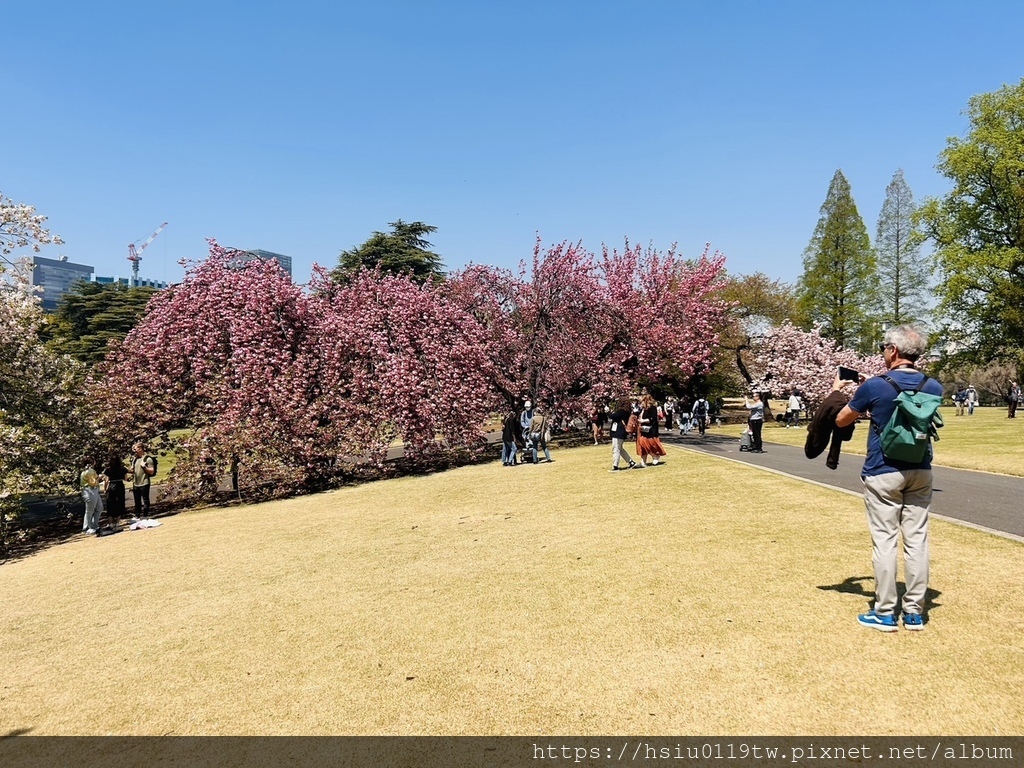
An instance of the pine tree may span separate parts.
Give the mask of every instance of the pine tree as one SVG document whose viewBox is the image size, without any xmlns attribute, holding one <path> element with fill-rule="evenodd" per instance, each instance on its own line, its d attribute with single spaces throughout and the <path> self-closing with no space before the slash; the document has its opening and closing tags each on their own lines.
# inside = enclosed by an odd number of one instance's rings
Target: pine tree
<svg viewBox="0 0 1024 768">
<path fill-rule="evenodd" d="M 894 325 L 923 320 L 927 314 L 927 300 L 931 270 L 928 261 L 920 254 L 920 241 L 912 219 L 916 210 L 912 193 L 900 168 L 894 175 L 886 190 L 886 196 L 878 220 L 876 242 L 879 309 L 882 321 Z"/>
<path fill-rule="evenodd" d="M 407 222 L 400 219 L 389 224 L 393 231 L 386 233 L 377 231 L 360 246 L 341 252 L 338 265 L 333 272 L 335 281 L 344 283 L 361 269 L 379 269 L 384 273 L 409 275 L 419 283 L 442 281 L 445 276 L 441 256 L 429 250 L 431 245 L 424 236 L 437 231 L 437 227 L 417 221 Z"/>
<path fill-rule="evenodd" d="M 841 170 L 837 170 L 833 177 L 814 232 L 803 256 L 804 271 L 797 285 L 798 309 L 805 325 L 819 327 L 822 334 L 844 348 L 869 349 L 878 335 L 877 323 L 872 308 L 876 305 L 875 272 L 875 257 L 866 227 L 853 200 L 849 184 Z"/>
</svg>

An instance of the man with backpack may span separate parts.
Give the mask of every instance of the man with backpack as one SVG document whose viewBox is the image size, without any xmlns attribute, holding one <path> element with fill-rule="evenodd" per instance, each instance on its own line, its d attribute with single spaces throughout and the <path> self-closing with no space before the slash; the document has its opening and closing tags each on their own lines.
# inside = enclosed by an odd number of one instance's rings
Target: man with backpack
<svg viewBox="0 0 1024 768">
<path fill-rule="evenodd" d="M 151 478 L 156 474 L 157 460 L 153 457 L 146 454 L 145 449 L 142 443 L 134 443 L 133 448 L 134 458 L 133 456 L 131 471 L 133 483 L 133 496 L 135 517 L 140 519 L 148 517 L 150 512 L 150 494 Z"/>
<path fill-rule="evenodd" d="M 700 435 L 703 436 L 705 433 L 708 421 L 709 411 L 709 404 L 706 398 L 702 396 L 696 400 L 693 406 L 693 414 L 694 418 L 697 423 Z"/>
<path fill-rule="evenodd" d="M 876 585 L 874 609 L 857 617 L 860 625 L 888 632 L 897 631 L 897 538 L 902 534 L 906 588 L 902 604 L 903 626 L 910 631 L 924 629 L 924 613 L 929 571 L 928 522 L 932 498 L 931 445 L 935 426 L 942 426 L 935 411 L 943 395 L 943 386 L 916 369 L 916 363 L 927 349 L 927 335 L 911 325 L 901 325 L 886 330 L 881 350 L 888 369 L 887 375 L 869 378 L 861 383 L 850 402 L 838 413 L 835 424 L 840 428 L 849 426 L 866 414 L 870 414 L 867 454 L 862 471 L 867 518 L 873 546 L 873 562 Z M 840 391 L 847 383 L 837 377 L 832 389 Z"/>
</svg>

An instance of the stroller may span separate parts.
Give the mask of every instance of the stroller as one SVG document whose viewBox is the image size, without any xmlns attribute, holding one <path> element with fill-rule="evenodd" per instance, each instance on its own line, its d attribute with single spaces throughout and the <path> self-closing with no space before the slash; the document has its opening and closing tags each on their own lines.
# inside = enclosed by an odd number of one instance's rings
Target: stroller
<svg viewBox="0 0 1024 768">
<path fill-rule="evenodd" d="M 679 436 L 688 435 L 693 427 L 692 416 L 689 412 L 682 412 L 678 414 Z"/>
<path fill-rule="evenodd" d="M 740 444 L 739 449 L 741 452 L 748 451 L 748 452 L 752 450 L 752 433 L 748 427 L 742 432 L 740 439 Z"/>
</svg>

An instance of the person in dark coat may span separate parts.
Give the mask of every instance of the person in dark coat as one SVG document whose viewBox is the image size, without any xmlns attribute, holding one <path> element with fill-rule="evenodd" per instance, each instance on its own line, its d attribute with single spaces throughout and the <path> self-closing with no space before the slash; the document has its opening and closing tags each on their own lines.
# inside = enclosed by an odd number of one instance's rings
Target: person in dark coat
<svg viewBox="0 0 1024 768">
<path fill-rule="evenodd" d="M 516 433 L 519 422 L 519 415 L 517 411 L 511 411 L 506 417 L 503 423 L 502 436 L 502 460 L 503 466 L 513 466 L 517 464 L 517 456 Z"/>
<path fill-rule="evenodd" d="M 630 408 L 626 404 L 609 413 L 610 425 L 609 429 L 612 445 L 612 471 L 618 471 L 622 469 L 619 465 L 621 458 L 626 460 L 630 469 L 638 466 L 623 446 L 626 439 L 626 424 L 631 414 Z"/>
<path fill-rule="evenodd" d="M 103 473 L 107 478 L 107 509 L 111 527 L 116 528 L 119 520 L 126 515 L 126 499 L 125 482 L 128 472 L 121 458 L 115 451 L 110 451 Z"/>
</svg>

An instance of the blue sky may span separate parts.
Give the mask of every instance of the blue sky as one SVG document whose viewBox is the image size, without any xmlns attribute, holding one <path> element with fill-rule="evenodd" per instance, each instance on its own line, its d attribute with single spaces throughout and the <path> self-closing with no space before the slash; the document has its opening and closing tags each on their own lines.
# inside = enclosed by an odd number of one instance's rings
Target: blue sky
<svg viewBox="0 0 1024 768">
<path fill-rule="evenodd" d="M 917 199 L 946 192 L 950 184 L 933 169 L 948 137 L 965 133 L 967 99 L 1024 77 L 1024 4 L 1017 2 L 557 2 L 262 2 L 37 2 L 4 4 L 2 59 L 6 110 L 0 126 L 0 192 L 36 207 L 67 243 L 43 254 L 95 265 L 99 273 L 128 275 L 127 245 L 170 223 L 143 255 L 141 276 L 177 281 L 180 257 L 202 258 L 207 236 L 228 245 L 290 254 L 296 279 L 304 283 L 314 261 L 333 267 L 339 254 L 399 217 L 437 225 L 433 243 L 450 270 L 474 262 L 512 267 L 529 256 L 537 233 L 546 242 L 580 240 L 592 250 L 630 240 L 699 256 L 705 241 L 726 254 L 729 271 L 796 280 L 832 174 L 841 167 L 872 236 L 888 182 L 899 167 Z"/>
</svg>

